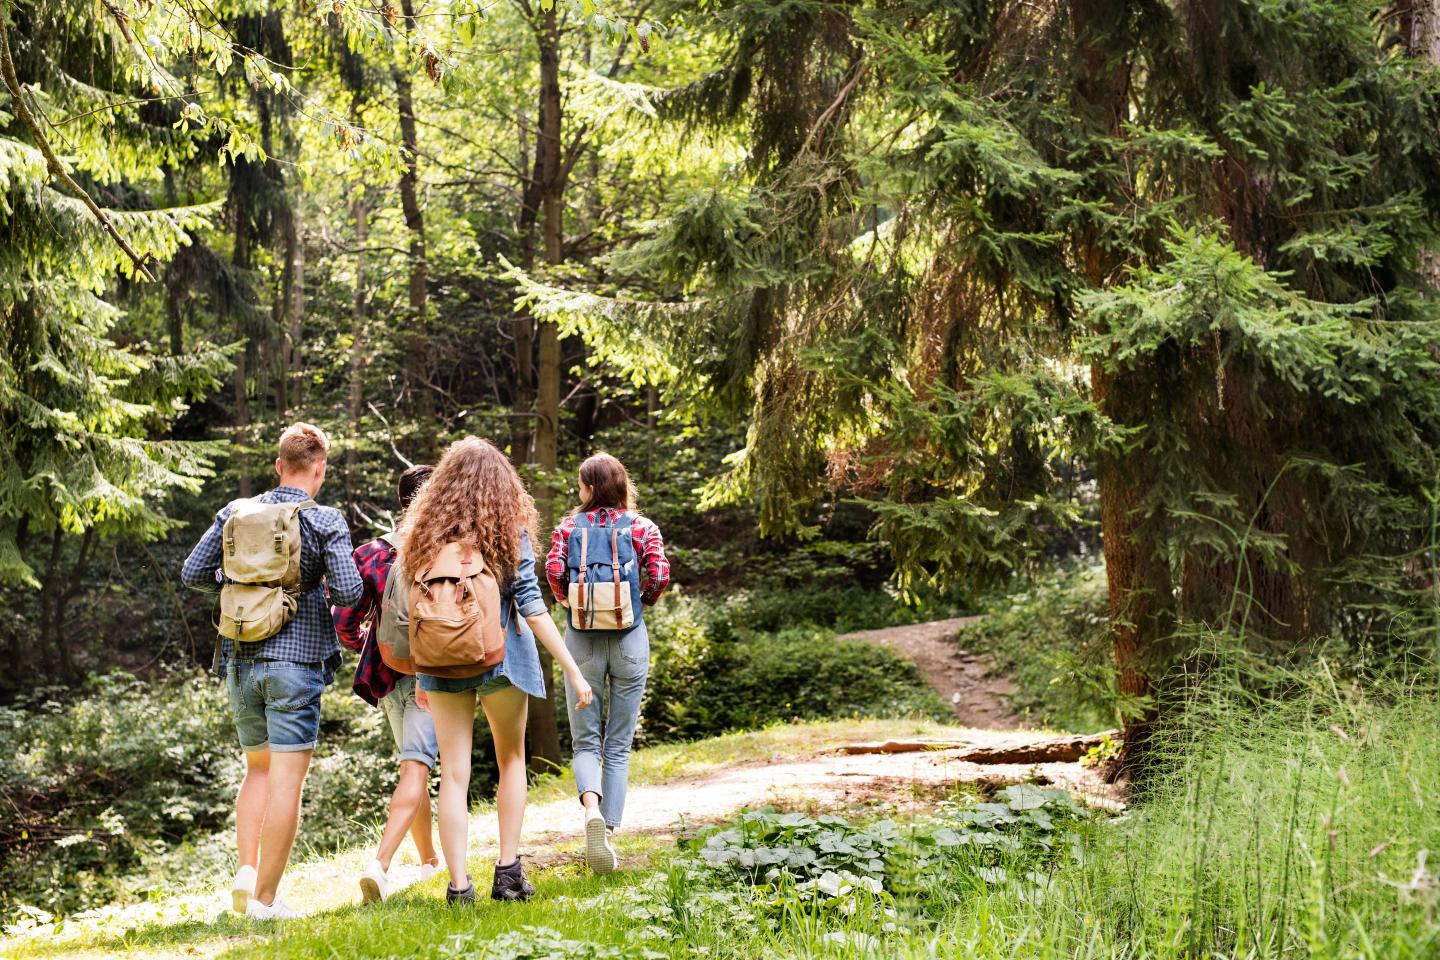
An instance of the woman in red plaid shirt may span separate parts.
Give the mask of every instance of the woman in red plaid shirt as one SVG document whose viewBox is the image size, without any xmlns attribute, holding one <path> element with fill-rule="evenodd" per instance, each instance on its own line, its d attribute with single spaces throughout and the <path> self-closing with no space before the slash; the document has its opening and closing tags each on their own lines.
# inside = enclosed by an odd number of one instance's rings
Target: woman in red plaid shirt
<svg viewBox="0 0 1440 960">
<path fill-rule="evenodd" d="M 620 824 L 628 778 L 628 765 L 648 673 L 649 645 L 642 609 L 654 605 L 668 585 L 670 572 L 659 527 L 634 511 L 634 491 L 623 463 L 603 452 L 587 459 L 579 469 L 580 504 L 555 530 L 546 563 L 547 578 L 558 601 L 570 611 L 565 643 L 603 708 L 577 711 L 575 695 L 567 679 L 566 687 L 573 746 L 573 771 L 585 815 L 586 863 L 597 873 L 611 873 L 618 863 L 609 835 Z"/>
</svg>

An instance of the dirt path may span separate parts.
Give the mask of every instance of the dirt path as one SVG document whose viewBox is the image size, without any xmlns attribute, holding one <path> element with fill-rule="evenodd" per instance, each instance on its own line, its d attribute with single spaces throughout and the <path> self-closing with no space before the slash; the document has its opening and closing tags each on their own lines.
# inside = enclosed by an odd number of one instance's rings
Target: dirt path
<svg viewBox="0 0 1440 960">
<path fill-rule="evenodd" d="M 1003 748 L 1057 739 L 1028 732 L 919 726 L 912 722 L 886 722 L 866 727 L 865 738 L 926 736 L 945 740 L 946 748 L 921 752 L 848 755 L 841 750 L 854 736 L 830 731 L 807 742 L 778 745 L 769 758 L 749 759 L 632 788 L 628 798 L 625 825 L 616 841 L 624 861 L 628 850 L 639 850 L 642 857 L 629 856 L 628 867 L 640 866 L 644 852 L 687 829 L 728 819 L 741 809 L 772 805 L 791 810 L 852 812 L 861 807 L 893 818 L 924 813 L 966 785 L 982 794 L 1022 780 L 1064 787 L 1095 807 L 1119 808 L 1122 798 L 1090 770 L 1075 763 L 974 763 L 960 758 L 973 748 Z M 53 928 L 37 936 L 72 958 L 102 956 L 141 928 L 194 929 L 181 948 L 172 941 L 151 950 L 132 944 L 132 957 L 209 956 L 259 935 L 225 915 L 225 887 L 198 889 L 161 901 L 108 908 L 71 918 L 63 929 Z M 371 854 L 367 848 L 293 866 L 284 883 L 286 901 L 306 914 L 346 908 L 358 900 L 357 876 Z M 535 869 L 576 869 L 580 858 L 580 822 L 577 802 L 568 797 L 533 804 L 527 812 L 523 848 Z M 470 830 L 472 863 L 494 858 L 497 826 L 493 811 L 474 814 Z M 392 890 L 398 891 L 419 879 L 412 846 L 407 840 L 391 872 Z M 0 957 L 16 941 L 0 942 Z"/>
<path fill-rule="evenodd" d="M 961 628 L 979 621 L 981 617 L 962 617 L 923 623 L 843 634 L 845 639 L 859 640 L 884 646 L 914 661 L 932 686 L 951 707 L 960 723 L 967 726 L 993 730 L 1015 730 L 1021 727 L 1021 720 L 1010 708 L 1006 699 L 1016 689 L 1007 678 L 994 674 L 983 658 L 958 647 L 954 639 Z"/>
</svg>

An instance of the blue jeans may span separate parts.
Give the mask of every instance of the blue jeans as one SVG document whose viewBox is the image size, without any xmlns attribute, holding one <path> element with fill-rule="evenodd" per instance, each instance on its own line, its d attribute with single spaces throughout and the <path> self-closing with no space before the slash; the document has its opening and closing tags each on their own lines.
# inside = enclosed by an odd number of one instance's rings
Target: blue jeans
<svg viewBox="0 0 1440 960">
<path fill-rule="evenodd" d="M 579 631 L 567 628 L 565 644 L 594 692 L 594 703 L 583 711 L 575 709 L 575 692 L 566 679 L 567 706 L 573 746 L 573 770 L 579 795 L 592 791 L 600 797 L 600 810 L 609 827 L 618 827 L 623 813 L 628 779 L 629 759 L 643 699 L 649 663 L 648 633 L 642 621 L 627 631 Z"/>
<path fill-rule="evenodd" d="M 416 678 L 409 676 L 400 676 L 393 690 L 380 701 L 380 706 L 388 721 L 398 750 L 400 761 L 411 760 L 423 763 L 433 771 L 438 757 L 438 746 L 432 717 L 428 712 L 420 709 L 416 702 Z"/>
<path fill-rule="evenodd" d="M 313 750 L 317 745 L 321 708 L 321 697 L 328 681 L 324 664 L 232 658 L 226 664 L 226 683 L 239 742 L 245 751 L 268 749 L 275 752 L 295 752 Z"/>
</svg>

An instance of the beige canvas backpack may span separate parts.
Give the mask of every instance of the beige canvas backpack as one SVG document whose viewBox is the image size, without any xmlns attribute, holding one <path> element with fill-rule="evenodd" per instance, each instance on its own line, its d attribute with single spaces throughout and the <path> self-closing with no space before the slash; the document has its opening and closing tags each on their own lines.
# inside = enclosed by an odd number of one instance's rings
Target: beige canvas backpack
<svg viewBox="0 0 1440 960">
<path fill-rule="evenodd" d="M 494 576 L 489 572 L 480 553 L 469 545 L 453 542 L 444 546 L 431 564 L 412 578 L 408 599 L 410 654 L 419 673 L 441 677 L 460 678 L 475 676 L 499 664 L 505 656 L 505 637 L 500 625 L 500 589 Z"/>
<path fill-rule="evenodd" d="M 298 606 L 301 551 L 300 512 L 317 507 L 315 501 L 268 503 L 253 498 L 233 501 L 223 529 L 222 569 L 226 580 L 221 589 L 218 628 L 220 635 L 239 642 L 258 642 L 274 636 L 294 617 Z"/>
</svg>

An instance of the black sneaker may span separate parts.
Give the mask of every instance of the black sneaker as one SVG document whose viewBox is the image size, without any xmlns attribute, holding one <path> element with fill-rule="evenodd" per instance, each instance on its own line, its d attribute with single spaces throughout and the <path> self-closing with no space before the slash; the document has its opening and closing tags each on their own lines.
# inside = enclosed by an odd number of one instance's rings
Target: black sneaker
<svg viewBox="0 0 1440 960">
<path fill-rule="evenodd" d="M 448 905 L 473 906 L 476 899 L 476 894 L 473 882 L 470 882 L 464 890 L 458 890 L 447 884 L 446 893 L 446 900 Z"/>
<path fill-rule="evenodd" d="M 528 901 L 536 892 L 534 886 L 525 880 L 519 857 L 509 865 L 496 864 L 491 896 L 494 901 Z"/>
</svg>

